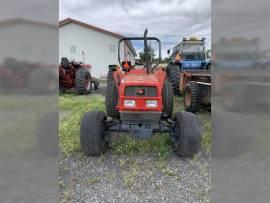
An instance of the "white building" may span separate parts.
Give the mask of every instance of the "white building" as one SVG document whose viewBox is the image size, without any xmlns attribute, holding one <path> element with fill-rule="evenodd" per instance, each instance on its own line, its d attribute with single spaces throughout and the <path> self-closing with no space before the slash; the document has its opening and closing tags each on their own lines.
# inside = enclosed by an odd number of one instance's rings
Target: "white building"
<svg viewBox="0 0 270 203">
<path fill-rule="evenodd" d="M 68 18 L 59 22 L 59 62 L 62 57 L 66 57 L 71 60 L 80 61 L 87 63 L 92 65 L 92 70 L 91 72 L 93 76 L 98 77 L 107 73 L 108 69 L 108 65 L 113 64 L 118 64 L 118 45 L 119 39 L 123 38 L 123 36 L 79 21 L 69 18 Z M 134 63 L 135 59 L 136 53 L 131 43 L 127 42 L 128 43 L 121 43 L 121 49 L 120 51 L 122 60 L 128 60 Z"/>
</svg>

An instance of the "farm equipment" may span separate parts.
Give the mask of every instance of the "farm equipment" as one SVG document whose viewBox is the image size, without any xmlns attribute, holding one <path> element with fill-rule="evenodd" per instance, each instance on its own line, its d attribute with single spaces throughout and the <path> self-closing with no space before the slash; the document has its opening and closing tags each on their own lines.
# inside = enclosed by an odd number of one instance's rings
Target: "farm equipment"
<svg viewBox="0 0 270 203">
<path fill-rule="evenodd" d="M 171 56 L 171 60 L 168 65 L 167 68 L 167 74 L 169 79 L 172 84 L 174 92 L 174 94 L 179 95 L 179 89 L 180 71 L 199 70 L 209 70 L 211 65 L 210 60 L 205 48 L 205 37 L 200 40 L 196 38 L 192 37 L 188 39 L 183 37 L 183 41 L 176 46 L 175 47 Z M 168 54 L 170 54 L 170 50 L 168 50 Z"/>
<path fill-rule="evenodd" d="M 91 76 L 90 71 L 91 67 L 92 66 L 88 64 L 84 64 L 80 62 L 70 61 L 65 57 L 62 57 L 61 62 L 59 66 L 59 85 L 60 91 L 64 91 L 70 89 L 75 88 L 78 94 L 82 95 L 83 94 L 90 94 L 92 89 L 92 85 L 94 85 L 94 89 L 97 90 L 99 86 L 99 81 Z"/>
<path fill-rule="evenodd" d="M 180 74 L 180 81 L 179 88 L 180 94 L 182 94 L 183 95 L 184 107 L 186 111 L 192 112 L 194 113 L 199 111 L 201 107 L 209 107 L 211 104 L 211 72 L 209 71 L 192 70 L 188 71 L 181 71 Z"/>
<path fill-rule="evenodd" d="M 120 39 L 118 46 L 118 60 L 120 65 L 109 65 L 108 81 L 106 97 L 106 113 L 101 111 L 94 111 L 85 113 L 81 121 L 80 132 L 80 141 L 82 150 L 88 155 L 99 155 L 106 151 L 110 136 L 110 132 L 125 132 L 137 138 L 149 138 L 155 133 L 169 133 L 174 143 L 174 150 L 180 156 L 185 156 L 189 157 L 198 152 L 200 144 L 200 127 L 196 116 L 189 112 L 178 112 L 173 115 L 173 93 L 172 86 L 166 78 L 166 70 L 158 67 L 161 57 L 161 50 L 160 39 L 153 37 L 147 37 L 147 28 L 144 33 L 144 37 L 132 37 Z M 135 66 L 139 64 L 132 65 L 128 60 L 121 61 L 120 56 L 120 45 L 122 41 L 139 40 L 144 41 L 144 46 L 145 60 L 141 69 Z M 148 42 L 152 40 L 159 44 L 159 60 L 155 65 L 151 65 Z"/>
<path fill-rule="evenodd" d="M 28 88 L 30 91 L 30 93 L 38 94 L 42 94 L 53 93 L 57 90 L 57 75 L 55 71 L 55 66 L 37 63 L 32 63 L 24 61 L 18 61 L 13 58 L 5 58 L 2 65 L 0 65 L 0 87 L 1 91 L 8 92 L 15 92 L 23 90 L 24 88 Z"/>
</svg>

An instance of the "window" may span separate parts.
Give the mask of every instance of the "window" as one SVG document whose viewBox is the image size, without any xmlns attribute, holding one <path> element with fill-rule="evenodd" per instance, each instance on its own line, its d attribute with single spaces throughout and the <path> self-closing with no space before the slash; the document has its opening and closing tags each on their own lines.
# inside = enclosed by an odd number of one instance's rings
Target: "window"
<svg viewBox="0 0 270 203">
<path fill-rule="evenodd" d="M 109 45 L 109 52 L 111 53 L 115 53 L 115 48 L 116 50 L 115 45 Z"/>
<path fill-rule="evenodd" d="M 76 46 L 70 46 L 70 52 L 71 54 L 75 54 L 76 52 Z"/>
</svg>

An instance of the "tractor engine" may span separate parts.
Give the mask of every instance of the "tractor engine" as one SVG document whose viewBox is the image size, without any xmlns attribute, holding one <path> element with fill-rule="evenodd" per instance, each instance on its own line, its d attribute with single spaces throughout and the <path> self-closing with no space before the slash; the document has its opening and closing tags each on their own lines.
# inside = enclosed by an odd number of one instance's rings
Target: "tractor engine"
<svg viewBox="0 0 270 203">
<path fill-rule="evenodd" d="M 131 72 L 123 78 L 121 85 L 119 89 L 120 96 L 119 101 L 119 109 L 120 117 L 122 121 L 132 121 L 139 122 L 137 121 L 150 122 L 158 122 L 161 116 L 163 107 L 161 94 L 162 92 L 163 82 L 159 82 L 164 80 L 166 75 L 162 76 L 162 72 L 158 72 L 155 74 L 146 74 L 146 70 L 131 70 Z"/>
</svg>

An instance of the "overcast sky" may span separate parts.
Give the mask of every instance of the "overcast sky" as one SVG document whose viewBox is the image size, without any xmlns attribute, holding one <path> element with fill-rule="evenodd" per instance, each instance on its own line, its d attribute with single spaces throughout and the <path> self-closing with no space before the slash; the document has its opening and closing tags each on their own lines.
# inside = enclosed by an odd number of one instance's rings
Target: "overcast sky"
<svg viewBox="0 0 270 203">
<path fill-rule="evenodd" d="M 211 34 L 211 0 L 60 0 L 59 11 L 59 19 L 61 20 L 68 17 L 76 19 L 107 30 L 121 34 L 125 36 L 142 36 L 145 28 L 148 28 L 149 36 L 154 36 L 160 38 L 162 45 L 162 56 L 163 58 L 167 56 L 166 51 L 168 49 L 172 49 L 177 43 L 181 41 L 183 37 L 193 36 L 198 37 L 206 37 L 207 47 L 210 48 Z"/>
</svg>

